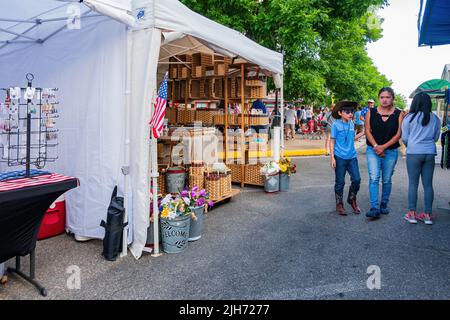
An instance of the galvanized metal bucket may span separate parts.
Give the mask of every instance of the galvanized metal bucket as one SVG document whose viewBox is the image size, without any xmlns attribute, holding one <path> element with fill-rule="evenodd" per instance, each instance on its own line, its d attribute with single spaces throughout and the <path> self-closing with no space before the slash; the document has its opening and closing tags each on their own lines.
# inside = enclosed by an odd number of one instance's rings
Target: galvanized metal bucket
<svg viewBox="0 0 450 320">
<path fill-rule="evenodd" d="M 265 192 L 271 193 L 280 191 L 279 190 L 279 173 L 277 172 L 272 174 L 266 175 L 264 175 L 264 188 Z"/>
<path fill-rule="evenodd" d="M 190 209 L 194 214 L 196 219 L 192 218 L 191 217 L 190 228 L 189 237 L 188 241 L 195 241 L 201 238 L 203 229 L 204 213 L 205 205 L 198 207 L 190 207 Z"/>
<path fill-rule="evenodd" d="M 150 245 L 154 244 L 154 223 L 152 222 L 150 222 L 150 225 L 147 230 L 147 236 L 146 245 Z M 159 242 L 161 242 L 161 231 L 160 229 L 159 236 Z"/>
<path fill-rule="evenodd" d="M 167 193 L 176 193 L 180 192 L 185 188 L 186 176 L 186 172 L 184 168 L 182 167 L 172 167 L 167 169 L 166 174 L 166 181 Z"/>
<path fill-rule="evenodd" d="M 280 173 L 279 182 L 279 191 L 285 192 L 289 190 L 290 180 L 290 176 L 286 173 Z"/>
<path fill-rule="evenodd" d="M 172 220 L 168 220 L 160 217 L 161 229 L 162 245 L 164 252 L 169 253 L 178 253 L 184 251 L 187 247 L 188 243 L 191 215 L 186 215 L 186 216 Z"/>
</svg>

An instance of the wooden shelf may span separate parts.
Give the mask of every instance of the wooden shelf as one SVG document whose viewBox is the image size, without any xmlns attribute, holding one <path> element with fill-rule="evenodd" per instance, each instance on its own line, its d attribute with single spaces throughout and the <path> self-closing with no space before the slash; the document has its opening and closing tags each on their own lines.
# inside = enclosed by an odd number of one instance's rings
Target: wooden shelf
<svg viewBox="0 0 450 320">
<path fill-rule="evenodd" d="M 240 192 L 240 190 L 238 189 L 232 189 L 232 190 L 231 194 L 230 194 L 226 196 L 220 197 L 222 198 L 215 200 L 211 200 L 215 203 L 214 204 L 224 201 L 228 199 L 230 199 L 235 196 L 239 194 Z"/>
</svg>

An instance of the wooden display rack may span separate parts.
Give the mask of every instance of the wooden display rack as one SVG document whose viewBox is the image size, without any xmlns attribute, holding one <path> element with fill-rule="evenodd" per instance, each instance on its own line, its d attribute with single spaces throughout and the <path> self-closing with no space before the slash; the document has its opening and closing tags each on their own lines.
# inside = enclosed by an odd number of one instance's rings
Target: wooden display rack
<svg viewBox="0 0 450 320">
<path fill-rule="evenodd" d="M 222 202 L 227 202 L 231 200 L 231 198 L 239 194 L 240 192 L 240 190 L 235 188 L 232 188 L 232 190 L 231 194 L 224 196 L 219 199 L 214 200 L 213 198 L 212 200 L 214 204 Z"/>
<path fill-rule="evenodd" d="M 182 56 L 180 60 L 191 66 L 191 70 L 179 71 L 186 66 L 182 64 L 177 66 L 177 73 L 171 70 L 170 74 L 174 77 L 176 75 L 178 79 L 173 79 L 169 91 L 169 97 L 174 101 L 183 102 L 186 107 L 190 101 L 201 99 L 205 100 L 212 99 L 219 99 L 224 101 L 225 111 L 224 115 L 212 115 L 212 120 L 209 114 L 207 120 L 212 124 L 223 126 L 225 130 L 225 141 L 228 141 L 228 128 L 233 127 L 241 129 L 241 145 L 245 145 L 245 139 L 244 132 L 246 128 L 258 125 L 266 125 L 265 119 L 250 115 L 249 110 L 249 99 L 264 98 L 267 84 L 258 77 L 248 77 L 250 69 L 256 69 L 259 75 L 259 69 L 256 65 L 244 62 L 232 63 L 230 58 L 202 53 L 196 53 L 190 56 Z M 197 120 L 204 120 L 201 114 L 192 116 L 189 109 L 179 109 L 170 116 L 170 120 L 176 118 L 179 124 L 187 124 Z M 248 167 L 248 152 L 241 152 L 241 176 L 245 178 L 246 164 Z M 241 114 L 237 115 L 228 114 L 228 107 L 231 103 L 241 103 Z M 242 187 L 253 182 L 244 178 L 240 181 Z M 207 76 L 205 71 L 213 69 L 212 76 Z M 225 160 L 229 150 L 225 149 Z M 216 118 L 224 122 L 217 123 Z M 173 66 L 170 70 L 175 69 Z"/>
</svg>

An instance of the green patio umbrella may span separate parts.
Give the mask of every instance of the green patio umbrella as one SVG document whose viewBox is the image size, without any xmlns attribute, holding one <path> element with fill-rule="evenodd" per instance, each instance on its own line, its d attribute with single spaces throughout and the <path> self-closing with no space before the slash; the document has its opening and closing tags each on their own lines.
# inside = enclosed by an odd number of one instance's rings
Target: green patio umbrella
<svg viewBox="0 0 450 320">
<path fill-rule="evenodd" d="M 416 90 L 413 91 L 409 97 L 410 98 L 414 98 L 415 95 L 420 92 L 425 92 L 431 96 L 431 98 L 444 97 L 445 95 L 445 90 L 449 88 L 450 88 L 450 82 L 446 80 L 442 79 L 433 79 L 425 82 L 418 86 Z"/>
</svg>

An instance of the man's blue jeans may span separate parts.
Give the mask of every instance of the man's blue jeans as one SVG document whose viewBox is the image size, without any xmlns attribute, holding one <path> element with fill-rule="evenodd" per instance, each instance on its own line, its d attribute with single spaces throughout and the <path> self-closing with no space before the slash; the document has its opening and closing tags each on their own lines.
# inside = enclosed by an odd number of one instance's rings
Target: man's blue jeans
<svg viewBox="0 0 450 320">
<path fill-rule="evenodd" d="M 352 198 L 356 197 L 356 195 L 360 188 L 361 179 L 360 176 L 358 161 L 356 157 L 348 160 L 335 156 L 336 163 L 335 174 L 335 193 L 342 197 L 343 195 L 345 183 L 345 176 L 347 171 L 351 178 L 351 184 L 349 192 L 349 197 Z"/>
<path fill-rule="evenodd" d="M 371 146 L 367 146 L 366 154 L 369 176 L 370 208 L 380 208 L 379 199 L 379 182 L 381 176 L 382 182 L 382 195 L 381 202 L 386 206 L 387 206 L 391 192 L 392 186 L 392 177 L 398 157 L 398 149 L 388 150 L 388 149 L 384 151 L 385 157 L 379 157 Z"/>
</svg>

